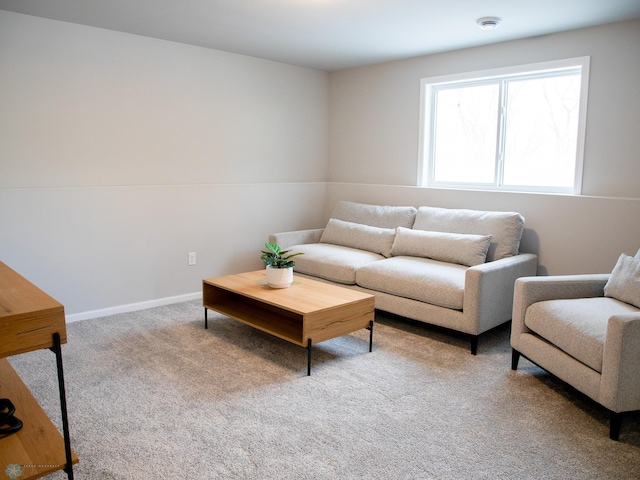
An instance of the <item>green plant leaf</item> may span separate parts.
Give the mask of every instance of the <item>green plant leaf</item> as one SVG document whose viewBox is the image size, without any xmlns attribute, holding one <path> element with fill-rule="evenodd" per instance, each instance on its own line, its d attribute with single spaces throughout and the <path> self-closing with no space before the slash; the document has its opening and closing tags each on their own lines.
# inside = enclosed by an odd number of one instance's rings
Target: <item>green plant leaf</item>
<svg viewBox="0 0 640 480">
<path fill-rule="evenodd" d="M 268 251 L 262 250 L 261 259 L 265 264 L 275 268 L 287 268 L 295 266 L 295 263 L 291 258 L 304 253 L 300 252 L 285 256 L 291 250 L 285 250 L 283 251 L 279 245 L 274 243 L 265 243 L 265 247 Z"/>
</svg>

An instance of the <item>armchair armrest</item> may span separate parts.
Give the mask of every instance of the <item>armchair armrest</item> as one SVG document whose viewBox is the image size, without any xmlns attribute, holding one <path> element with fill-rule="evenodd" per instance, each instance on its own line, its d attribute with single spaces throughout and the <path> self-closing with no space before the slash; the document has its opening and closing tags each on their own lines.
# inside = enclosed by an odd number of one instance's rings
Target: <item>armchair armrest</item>
<svg viewBox="0 0 640 480">
<path fill-rule="evenodd" d="M 288 248 L 295 245 L 318 243 L 325 228 L 320 228 L 318 229 L 311 229 L 295 231 L 277 233 L 269 235 L 269 243 L 276 243 L 283 248 Z"/>
<path fill-rule="evenodd" d="M 577 275 L 526 277 L 517 279 L 515 283 L 513 303 L 511 339 L 512 346 L 517 350 L 518 340 L 521 334 L 529 331 L 524 324 L 526 311 L 529 306 L 535 303 L 546 300 L 600 297 L 604 295 L 604 287 L 608 280 L 610 274 L 583 274 Z"/>
<path fill-rule="evenodd" d="M 636 313 L 611 316 L 608 321 L 607 331 L 604 345 L 602 374 L 600 388 L 601 403 L 606 407 L 615 412 L 631 411 L 640 409 L 640 311 Z"/>
<path fill-rule="evenodd" d="M 528 253 L 522 253 L 515 256 L 505 258 L 471 267 L 466 271 L 465 280 L 465 288 L 463 306 L 463 314 L 471 317 L 478 334 L 488 330 L 510 320 L 513 306 L 514 284 L 519 277 L 536 275 L 538 260 L 536 255 Z"/>
</svg>

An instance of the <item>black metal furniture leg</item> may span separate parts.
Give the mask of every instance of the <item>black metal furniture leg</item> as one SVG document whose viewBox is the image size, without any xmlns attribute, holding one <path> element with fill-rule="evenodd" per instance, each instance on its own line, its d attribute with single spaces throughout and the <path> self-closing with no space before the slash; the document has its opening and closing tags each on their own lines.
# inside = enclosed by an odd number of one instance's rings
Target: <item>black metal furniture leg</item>
<svg viewBox="0 0 640 480">
<path fill-rule="evenodd" d="M 470 348 L 472 356 L 477 354 L 478 343 L 479 335 L 471 335 Z"/>
<path fill-rule="evenodd" d="M 623 416 L 623 413 L 611 412 L 610 417 L 610 439 L 615 441 L 619 440 L 619 436 L 621 428 Z"/>
<path fill-rule="evenodd" d="M 309 376 L 311 375 L 311 371 L 312 345 L 312 340 L 310 339 L 308 339 L 307 352 L 308 350 L 308 363 L 307 376 Z"/>
<path fill-rule="evenodd" d="M 205 329 L 208 329 L 208 310 L 205 306 L 204 311 L 205 325 Z"/>
<path fill-rule="evenodd" d="M 73 480 L 74 477 L 73 472 L 69 427 L 64 379 L 60 334 L 56 332 L 53 335 L 53 339 L 54 345 L 53 350 L 56 356 L 56 359 L 58 378 L 60 399 L 62 418 L 64 442 L 66 458 L 66 466 L 64 469 L 69 479 Z"/>
<path fill-rule="evenodd" d="M 519 360 L 521 353 L 514 349 L 512 349 L 512 354 L 511 369 L 515 371 L 515 369 L 516 371 L 518 366 Z"/>
<path fill-rule="evenodd" d="M 374 322 L 372 319 L 368 328 L 370 332 L 369 353 L 370 352 L 372 352 L 373 340 L 373 330 Z"/>
</svg>

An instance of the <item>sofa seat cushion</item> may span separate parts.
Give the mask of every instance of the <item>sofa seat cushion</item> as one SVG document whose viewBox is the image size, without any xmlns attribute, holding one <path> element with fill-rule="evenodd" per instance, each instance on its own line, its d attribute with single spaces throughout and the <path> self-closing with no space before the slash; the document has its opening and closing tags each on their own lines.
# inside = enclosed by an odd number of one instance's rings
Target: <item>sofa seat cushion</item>
<svg viewBox="0 0 640 480">
<path fill-rule="evenodd" d="M 527 308 L 525 319 L 525 325 L 536 334 L 594 370 L 598 372 L 602 372 L 603 351 L 609 317 L 613 315 L 638 312 L 637 308 L 612 298 L 602 297 L 594 298 L 562 299 L 537 302 Z"/>
<path fill-rule="evenodd" d="M 408 298 L 451 309 L 462 310 L 463 305 L 465 273 L 468 267 L 430 259 L 404 256 L 397 256 L 362 266 L 356 273 L 356 285 L 369 289 Z"/>
<path fill-rule="evenodd" d="M 356 272 L 362 266 L 385 258 L 384 256 L 374 253 L 343 246 L 324 243 L 295 245 L 288 248 L 292 253 L 303 252 L 304 255 L 295 256 L 295 264 L 294 271 L 318 277 L 339 283 L 351 285 L 355 284 Z"/>
</svg>

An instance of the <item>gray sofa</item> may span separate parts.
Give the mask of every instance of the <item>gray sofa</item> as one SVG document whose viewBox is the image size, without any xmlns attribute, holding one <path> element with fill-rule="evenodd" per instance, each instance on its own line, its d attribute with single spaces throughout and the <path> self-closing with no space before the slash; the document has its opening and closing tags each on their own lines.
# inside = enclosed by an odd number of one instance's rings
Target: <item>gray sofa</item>
<svg viewBox="0 0 640 480">
<path fill-rule="evenodd" d="M 476 355 L 479 335 L 511 319 L 515 279 L 535 275 L 537 270 L 537 255 L 519 252 L 519 246 L 524 227 L 524 218 L 516 212 L 495 212 L 427 207 L 369 205 L 342 201 L 337 204 L 325 228 L 271 234 L 268 241 L 304 255 L 296 257 L 295 272 L 376 295 L 376 309 L 468 334 L 471 339 L 471 352 Z"/>
</svg>

